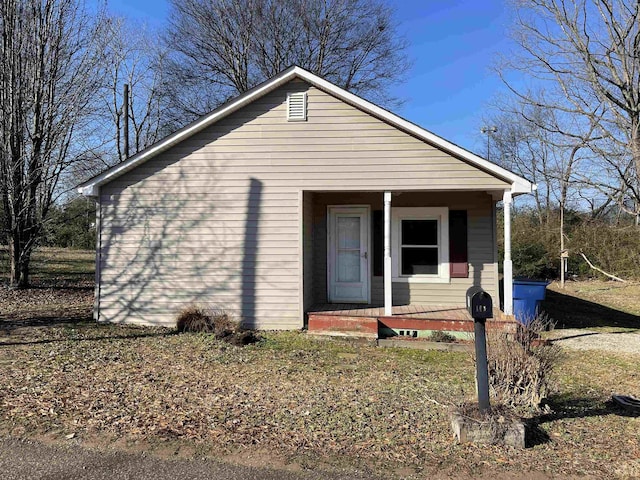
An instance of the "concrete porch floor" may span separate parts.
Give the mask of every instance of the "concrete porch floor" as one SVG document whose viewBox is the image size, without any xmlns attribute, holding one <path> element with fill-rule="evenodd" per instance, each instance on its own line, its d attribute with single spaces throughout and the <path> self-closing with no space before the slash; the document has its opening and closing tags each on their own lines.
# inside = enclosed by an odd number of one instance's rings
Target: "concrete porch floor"
<svg viewBox="0 0 640 480">
<path fill-rule="evenodd" d="M 392 310 L 393 316 L 384 316 L 384 307 L 376 305 L 350 304 L 318 304 L 313 306 L 307 311 L 308 319 L 308 332 L 312 334 L 352 336 L 371 338 L 379 338 L 382 331 L 402 331 L 415 336 L 416 332 L 433 331 L 462 332 L 472 332 L 474 328 L 472 318 L 465 307 L 441 305 L 412 305 L 394 306 Z M 487 322 L 487 328 L 505 329 L 510 330 L 515 328 L 516 322 L 513 316 L 507 315 L 498 309 L 494 309 L 494 318 Z"/>
</svg>

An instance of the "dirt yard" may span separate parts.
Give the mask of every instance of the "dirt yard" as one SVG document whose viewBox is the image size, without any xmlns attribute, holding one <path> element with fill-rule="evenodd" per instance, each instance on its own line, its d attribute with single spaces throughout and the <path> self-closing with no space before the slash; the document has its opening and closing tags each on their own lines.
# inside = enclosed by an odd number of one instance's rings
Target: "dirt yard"
<svg viewBox="0 0 640 480">
<path fill-rule="evenodd" d="M 265 333 L 262 342 L 245 348 L 234 347 L 202 334 L 175 334 L 172 330 L 96 324 L 90 320 L 91 286 L 81 262 L 72 270 L 81 273 L 78 278 L 43 274 L 41 288 L 23 291 L 0 290 L 0 435 L 43 440 L 57 444 L 77 443 L 91 448 L 142 451 L 166 458 L 216 457 L 241 463 L 246 458 L 262 458 L 261 463 L 279 468 L 294 465 L 298 468 L 350 468 L 379 473 L 388 478 L 422 478 L 434 475 L 512 477 L 563 478 L 573 475 L 589 478 L 635 478 L 640 476 L 640 419 L 615 408 L 608 401 L 613 392 L 640 397 L 640 365 L 638 354 L 567 349 L 556 370 L 557 393 L 549 399 L 551 413 L 531 418 L 530 448 L 520 451 L 507 448 L 454 444 L 449 424 L 448 409 L 474 392 L 474 366 L 470 354 L 378 348 L 372 345 L 313 340 L 302 333 Z M 629 328 L 635 313 L 620 311 L 614 315 L 584 318 L 585 328 L 606 331 Z M 579 297 L 552 295 L 550 304 L 560 313 L 564 297 Z M 581 318 L 576 315 L 561 318 L 566 326 L 576 327 Z M 597 312 L 615 311 L 610 301 L 606 306 L 588 307 Z"/>
</svg>

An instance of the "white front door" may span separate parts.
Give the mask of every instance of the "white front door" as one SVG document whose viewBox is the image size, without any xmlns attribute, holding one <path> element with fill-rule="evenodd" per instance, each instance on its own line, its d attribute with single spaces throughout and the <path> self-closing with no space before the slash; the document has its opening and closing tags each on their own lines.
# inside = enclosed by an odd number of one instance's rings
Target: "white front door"
<svg viewBox="0 0 640 480">
<path fill-rule="evenodd" d="M 369 303 L 370 299 L 369 276 L 369 206 L 328 206 L 328 301 L 335 303 Z"/>
</svg>

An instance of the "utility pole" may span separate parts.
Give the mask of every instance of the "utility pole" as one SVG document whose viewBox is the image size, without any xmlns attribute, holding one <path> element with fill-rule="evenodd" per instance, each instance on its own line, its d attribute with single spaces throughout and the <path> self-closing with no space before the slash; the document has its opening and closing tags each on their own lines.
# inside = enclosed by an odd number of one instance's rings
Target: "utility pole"
<svg viewBox="0 0 640 480">
<path fill-rule="evenodd" d="M 487 134 L 487 160 L 491 161 L 490 160 L 490 138 L 492 133 L 496 133 L 498 131 L 497 126 L 488 126 L 480 128 L 483 134 Z"/>
<path fill-rule="evenodd" d="M 123 102 L 123 116 L 124 124 L 123 128 L 124 144 L 124 159 L 127 159 L 129 156 L 129 85 L 124 83 Z"/>
</svg>

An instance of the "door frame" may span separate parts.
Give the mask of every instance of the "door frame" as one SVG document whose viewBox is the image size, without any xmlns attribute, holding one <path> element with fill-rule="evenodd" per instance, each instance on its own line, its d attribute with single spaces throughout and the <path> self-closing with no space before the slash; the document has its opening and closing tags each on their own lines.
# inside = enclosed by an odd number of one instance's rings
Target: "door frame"
<svg viewBox="0 0 640 480">
<path fill-rule="evenodd" d="M 328 303 L 333 303 L 331 285 L 333 272 L 335 271 L 335 266 L 333 262 L 335 255 L 334 247 L 332 244 L 332 221 L 334 213 L 347 213 L 354 212 L 363 213 L 366 220 L 365 236 L 361 241 L 364 245 L 365 251 L 367 255 L 366 264 L 366 272 L 365 279 L 367 283 L 366 288 L 366 299 L 361 301 L 352 301 L 348 303 L 356 303 L 371 304 L 372 263 L 371 240 L 371 206 L 367 204 L 348 204 L 346 205 L 327 205 L 327 229 L 326 233 L 327 249 L 327 254 L 326 263 L 327 269 L 326 273 L 327 287 L 327 299 Z"/>
</svg>

